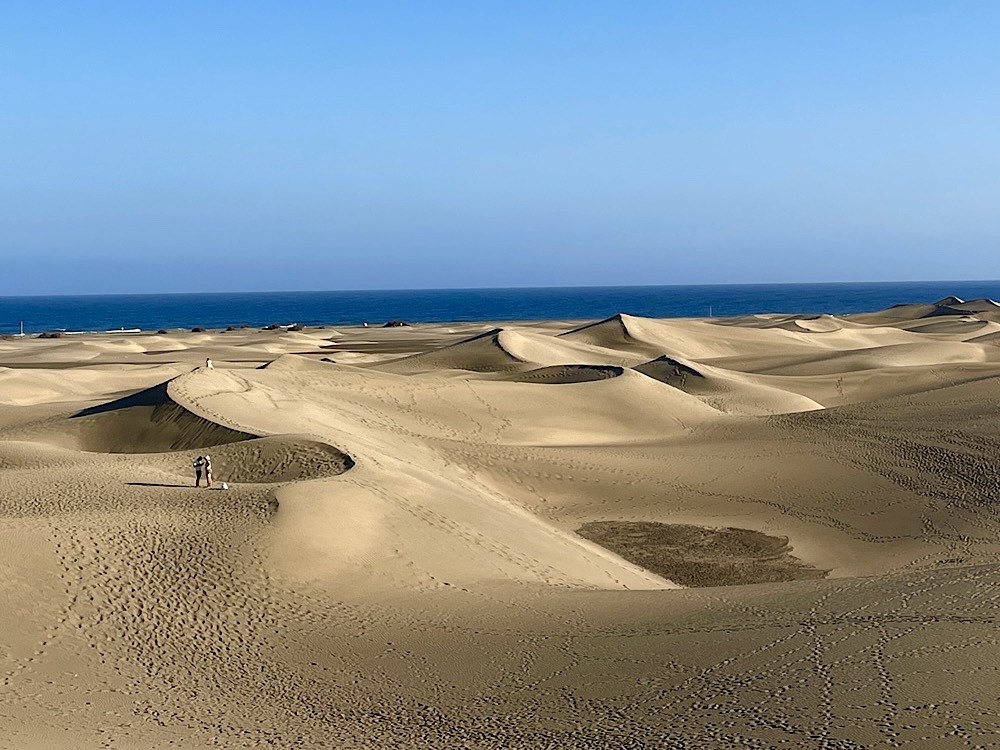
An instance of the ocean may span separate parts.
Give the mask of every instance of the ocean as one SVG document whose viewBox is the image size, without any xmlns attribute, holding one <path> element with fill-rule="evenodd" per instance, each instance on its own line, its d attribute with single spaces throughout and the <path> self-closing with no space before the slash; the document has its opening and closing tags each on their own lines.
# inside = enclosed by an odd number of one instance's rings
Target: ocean
<svg viewBox="0 0 1000 750">
<path fill-rule="evenodd" d="M 412 322 L 456 322 L 485 320 L 602 319 L 621 312 L 639 316 L 670 317 L 734 316 L 757 313 L 842 314 L 878 310 L 899 303 L 924 303 L 953 295 L 965 299 L 1000 298 L 1000 281 L 946 281 L 938 282 L 905 282 L 597 287 L 232 293 L 0 297 L 0 334 L 18 333 L 21 323 L 28 334 L 50 331 L 102 331 L 126 329 L 156 330 L 173 328 L 282 325 L 348 325 L 365 323 L 380 325 L 389 320 Z"/>
</svg>

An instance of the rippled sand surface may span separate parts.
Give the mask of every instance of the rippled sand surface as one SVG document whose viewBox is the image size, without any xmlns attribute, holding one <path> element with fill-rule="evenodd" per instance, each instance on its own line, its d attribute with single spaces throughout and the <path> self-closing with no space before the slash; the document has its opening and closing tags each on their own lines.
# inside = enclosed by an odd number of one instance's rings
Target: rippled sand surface
<svg viewBox="0 0 1000 750">
<path fill-rule="evenodd" d="M 989 747 L 1000 731 L 997 629 L 1000 591 L 1000 306 L 952 299 L 848 317 L 762 315 L 736 319 L 644 319 L 621 314 L 609 320 L 92 336 L 0 341 L 0 748 L 160 747 L 467 748 Z M 216 486 L 194 488 L 193 459 L 211 454 Z"/>
</svg>

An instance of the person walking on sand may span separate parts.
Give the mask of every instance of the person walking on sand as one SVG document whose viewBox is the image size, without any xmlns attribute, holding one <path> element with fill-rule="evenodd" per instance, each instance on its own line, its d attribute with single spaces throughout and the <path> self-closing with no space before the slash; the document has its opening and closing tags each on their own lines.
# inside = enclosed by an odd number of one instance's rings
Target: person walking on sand
<svg viewBox="0 0 1000 750">
<path fill-rule="evenodd" d="M 193 467 L 195 472 L 196 480 L 195 486 L 199 488 L 205 465 L 205 458 L 202 456 L 198 456 L 193 463 Z"/>
<path fill-rule="evenodd" d="M 206 365 L 205 365 L 207 369 L 214 369 L 214 366 L 212 361 L 210 358 L 206 358 Z"/>
<path fill-rule="evenodd" d="M 206 455 L 204 457 L 204 472 L 206 480 L 206 486 L 211 488 L 212 484 L 212 469 L 211 460 L 210 456 Z"/>
</svg>

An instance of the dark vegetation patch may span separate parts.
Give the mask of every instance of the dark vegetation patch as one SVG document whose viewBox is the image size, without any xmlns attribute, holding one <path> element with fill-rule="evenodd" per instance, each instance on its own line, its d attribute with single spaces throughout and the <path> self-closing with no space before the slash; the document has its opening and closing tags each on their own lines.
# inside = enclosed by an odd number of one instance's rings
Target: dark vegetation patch
<svg viewBox="0 0 1000 750">
<path fill-rule="evenodd" d="M 64 335 L 58 331 L 50 331 L 39 334 L 37 338 L 42 339 L 53 339 L 60 338 Z"/>
<path fill-rule="evenodd" d="M 206 332 L 206 327 L 196 326 L 191 328 L 191 332 L 196 333 Z"/>
<path fill-rule="evenodd" d="M 399 327 L 403 327 L 410 326 L 410 324 L 404 321 L 400 320 L 389 320 L 381 327 L 388 328 Z"/>
<path fill-rule="evenodd" d="M 735 528 L 709 528 L 691 525 L 643 522 L 596 521 L 585 524 L 576 530 L 579 535 L 604 547 L 633 563 L 683 586 L 702 587 L 765 583 L 824 578 L 827 572 L 806 565 L 793 556 L 786 537 L 778 537 L 751 530 Z"/>
</svg>

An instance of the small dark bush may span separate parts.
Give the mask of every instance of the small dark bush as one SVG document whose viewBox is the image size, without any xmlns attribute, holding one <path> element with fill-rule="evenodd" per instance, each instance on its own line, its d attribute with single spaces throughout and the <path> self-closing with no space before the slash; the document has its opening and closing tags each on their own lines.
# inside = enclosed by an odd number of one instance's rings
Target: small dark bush
<svg viewBox="0 0 1000 750">
<path fill-rule="evenodd" d="M 250 327 L 249 324 L 244 323 L 240 325 L 240 329 L 247 329 Z"/>
<path fill-rule="evenodd" d="M 54 331 L 44 332 L 38 335 L 38 338 L 43 339 L 51 339 L 60 338 L 63 336 L 62 332 Z"/>
<path fill-rule="evenodd" d="M 278 324 L 271 324 L 266 326 L 261 330 L 278 330 L 282 327 Z"/>
<path fill-rule="evenodd" d="M 230 325 L 226 327 L 225 332 L 231 332 L 236 330 L 236 328 L 234 326 Z"/>
<path fill-rule="evenodd" d="M 289 331 L 302 331 L 304 327 L 298 324 L 294 324 L 287 329 Z"/>
<path fill-rule="evenodd" d="M 386 328 L 409 326 L 410 324 L 404 321 L 400 320 L 390 320 L 382 326 Z"/>
<path fill-rule="evenodd" d="M 191 328 L 191 332 L 199 333 L 202 332 L 206 332 L 206 328 L 198 326 Z"/>
<path fill-rule="evenodd" d="M 168 334 L 168 330 L 166 329 L 162 329 L 162 328 L 157 331 L 157 334 Z"/>
</svg>

